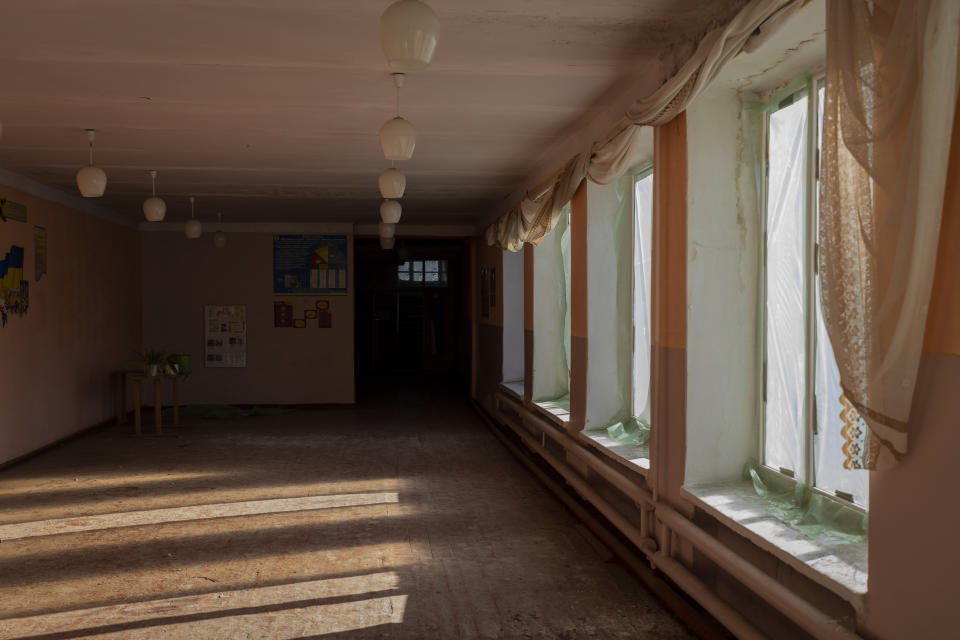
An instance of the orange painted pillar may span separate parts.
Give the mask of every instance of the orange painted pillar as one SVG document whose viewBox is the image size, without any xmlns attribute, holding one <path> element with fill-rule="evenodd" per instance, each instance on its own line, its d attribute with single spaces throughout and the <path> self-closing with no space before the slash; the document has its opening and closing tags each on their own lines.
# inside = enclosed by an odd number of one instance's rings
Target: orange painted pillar
<svg viewBox="0 0 960 640">
<path fill-rule="evenodd" d="M 523 271 L 524 285 L 524 394 L 523 400 L 525 404 L 532 404 L 532 398 L 534 367 L 534 250 L 534 246 L 528 243 L 523 245 L 523 253 L 524 267 Z"/>
<path fill-rule="evenodd" d="M 571 202 L 570 248 L 571 272 L 571 312 L 570 345 L 571 349 L 570 376 L 569 388 L 570 392 L 570 415 L 568 429 L 573 432 L 581 431 L 585 424 L 587 393 L 588 359 L 587 265 L 588 261 L 587 248 L 587 220 L 588 216 L 587 185 L 585 179 L 577 189 Z"/>
<path fill-rule="evenodd" d="M 685 111 L 668 123 L 654 129 L 654 203 L 653 226 L 652 312 L 651 437 L 651 472 L 647 479 L 656 494 L 681 507 L 679 495 L 683 481 L 685 463 L 686 347 L 686 334 L 687 181 L 688 177 L 686 116 Z"/>
</svg>

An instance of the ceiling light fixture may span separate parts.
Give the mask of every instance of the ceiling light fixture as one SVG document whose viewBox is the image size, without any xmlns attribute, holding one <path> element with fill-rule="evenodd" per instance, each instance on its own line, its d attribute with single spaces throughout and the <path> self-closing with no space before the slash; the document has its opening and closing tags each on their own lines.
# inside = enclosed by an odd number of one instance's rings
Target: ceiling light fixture
<svg viewBox="0 0 960 640">
<path fill-rule="evenodd" d="M 381 194 L 385 199 L 397 199 L 402 197 L 404 193 L 406 184 L 406 176 L 400 171 L 395 168 L 389 168 L 381 173 L 379 177 L 379 186 Z"/>
<path fill-rule="evenodd" d="M 222 228 L 222 213 L 218 211 L 218 229 L 215 233 L 213 237 L 213 242 L 214 246 L 218 249 L 224 248 L 227 242 L 227 237 Z"/>
<path fill-rule="evenodd" d="M 101 169 L 95 166 L 93 160 L 93 150 L 95 134 L 95 129 L 86 129 L 86 133 L 89 141 L 89 166 L 84 167 L 79 170 L 76 175 L 76 179 L 77 185 L 82 196 L 89 198 L 100 197 L 104 194 L 107 181 L 106 173 Z"/>
<path fill-rule="evenodd" d="M 195 218 L 195 212 L 194 208 L 195 200 L 195 196 L 190 196 L 189 199 L 191 206 L 191 217 L 185 224 L 184 229 L 186 237 L 190 239 L 196 239 L 202 236 L 202 225 L 200 221 Z"/>
<path fill-rule="evenodd" d="M 143 212 L 147 221 L 152 222 L 158 222 L 164 220 L 166 209 L 166 204 L 162 199 L 156 196 L 156 182 L 157 170 L 151 170 L 150 173 L 152 181 L 152 196 L 144 201 L 142 207 Z"/>
<path fill-rule="evenodd" d="M 416 142 L 416 130 L 410 122 L 401 117 L 399 112 L 400 90 L 404 83 L 405 76 L 402 72 L 392 74 L 396 90 L 396 116 L 384 123 L 379 132 L 380 144 L 386 160 L 397 161 L 408 160 L 412 157 Z"/>
<path fill-rule="evenodd" d="M 392 223 L 380 222 L 379 225 L 379 234 L 380 238 L 394 238 L 395 236 L 396 223 Z"/>
<path fill-rule="evenodd" d="M 394 237 L 381 237 L 379 238 L 381 248 L 387 250 L 393 249 L 395 245 L 395 241 L 396 241 Z"/>
<path fill-rule="evenodd" d="M 430 64 L 438 43 L 440 26 L 439 18 L 430 6 L 418 0 L 399 0 L 387 8 L 380 18 L 380 27 L 381 43 L 386 59 L 392 68 L 406 72 L 423 70 Z"/>
<path fill-rule="evenodd" d="M 383 223 L 395 224 L 399 222 L 402 214 L 402 207 L 398 201 L 390 199 L 386 199 L 381 203 L 380 210 L 380 216 Z"/>
</svg>

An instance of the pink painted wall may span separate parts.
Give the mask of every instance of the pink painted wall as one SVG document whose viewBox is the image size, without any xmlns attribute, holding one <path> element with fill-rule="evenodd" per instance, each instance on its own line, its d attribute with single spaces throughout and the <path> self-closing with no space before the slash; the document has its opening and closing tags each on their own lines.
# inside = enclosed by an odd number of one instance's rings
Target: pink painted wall
<svg viewBox="0 0 960 640">
<path fill-rule="evenodd" d="M 143 340 L 146 347 L 193 354 L 193 373 L 181 387 L 181 401 L 188 404 L 283 404 L 354 403 L 353 248 L 349 233 L 349 296 L 325 296 L 331 303 L 334 324 L 331 329 L 273 327 L 273 297 L 272 290 L 273 242 L 271 233 L 229 232 L 225 249 L 214 249 L 210 233 L 197 240 L 189 240 L 180 232 L 143 232 Z M 207 368 L 203 366 L 204 340 L 203 307 L 207 304 L 242 304 L 247 306 L 247 366 L 243 368 Z M 344 233 L 343 228 L 302 233 Z"/>
<path fill-rule="evenodd" d="M 24 273 L 30 284 L 30 308 L 25 316 L 10 315 L 9 324 L 0 330 L 0 463 L 11 460 L 92 425 L 111 419 L 114 414 L 114 385 L 109 372 L 127 365 L 141 344 L 140 247 L 137 231 L 1 185 L 0 196 L 28 206 L 28 222 L 0 222 L 0 260 L 14 243 L 25 248 Z M 46 227 L 48 234 L 48 273 L 37 283 L 34 278 L 34 225 Z"/>
<path fill-rule="evenodd" d="M 957 410 L 957 393 L 960 388 L 960 357 L 941 354 L 923 354 L 915 397 L 908 455 L 892 470 L 872 473 L 869 548 L 869 577 L 864 626 L 871 634 L 884 639 L 951 639 L 960 637 L 960 622 L 956 606 L 960 591 L 960 548 L 957 544 L 957 533 L 960 529 L 960 500 L 957 495 L 956 462 L 960 446 L 960 421 Z"/>
</svg>

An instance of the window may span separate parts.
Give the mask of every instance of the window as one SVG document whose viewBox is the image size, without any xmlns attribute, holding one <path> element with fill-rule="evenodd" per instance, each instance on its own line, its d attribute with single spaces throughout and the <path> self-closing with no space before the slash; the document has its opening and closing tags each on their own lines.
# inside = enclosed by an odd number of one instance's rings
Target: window
<svg viewBox="0 0 960 640">
<path fill-rule="evenodd" d="M 822 122 L 823 84 L 821 79 L 806 78 L 794 83 L 767 106 L 765 122 L 766 164 L 764 228 L 763 318 L 762 349 L 763 356 L 761 458 L 765 466 L 829 494 L 865 507 L 868 503 L 868 472 L 842 469 L 841 390 L 837 366 L 821 315 L 816 259 L 819 143 Z"/>
<path fill-rule="evenodd" d="M 642 424 L 649 426 L 650 416 L 650 375 L 651 363 L 650 359 L 651 337 L 650 327 L 651 317 L 652 222 L 653 212 L 653 168 L 644 171 L 637 175 L 634 182 L 633 295 L 633 345 L 631 413 Z"/>
<path fill-rule="evenodd" d="M 400 285 L 408 286 L 445 287 L 448 282 L 448 262 L 444 260 L 407 260 L 397 266 L 397 279 Z"/>
<path fill-rule="evenodd" d="M 569 420 L 570 304 L 570 205 L 566 204 L 562 210 L 555 226 L 534 249 L 533 295 L 535 324 L 533 358 L 533 380 L 524 382 L 532 386 L 530 390 L 533 401 L 563 421 Z"/>
<path fill-rule="evenodd" d="M 518 252 L 504 251 L 502 255 L 502 280 L 500 284 L 502 292 L 503 334 L 502 380 L 505 385 L 520 396 L 524 395 L 524 351 L 525 347 L 524 326 L 524 254 L 522 250 Z"/>
</svg>

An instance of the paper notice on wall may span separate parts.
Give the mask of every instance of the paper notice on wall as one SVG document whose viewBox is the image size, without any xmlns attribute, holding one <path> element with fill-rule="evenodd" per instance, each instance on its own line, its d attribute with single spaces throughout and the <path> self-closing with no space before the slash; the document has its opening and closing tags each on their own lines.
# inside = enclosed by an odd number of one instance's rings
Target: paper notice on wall
<svg viewBox="0 0 960 640">
<path fill-rule="evenodd" d="M 47 273 L 47 232 L 44 227 L 34 226 L 35 272 L 35 281 L 39 282 L 42 276 Z"/>
<path fill-rule="evenodd" d="M 278 328 L 292 327 L 299 328 L 315 327 L 320 328 L 332 328 L 332 313 L 330 301 L 322 299 L 304 299 L 292 298 L 288 300 L 274 300 L 274 326 Z"/>
<path fill-rule="evenodd" d="M 244 305 L 205 305 L 204 310 L 205 340 L 205 351 L 204 364 L 208 367 L 246 367 L 246 311 Z"/>
</svg>

